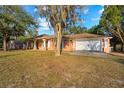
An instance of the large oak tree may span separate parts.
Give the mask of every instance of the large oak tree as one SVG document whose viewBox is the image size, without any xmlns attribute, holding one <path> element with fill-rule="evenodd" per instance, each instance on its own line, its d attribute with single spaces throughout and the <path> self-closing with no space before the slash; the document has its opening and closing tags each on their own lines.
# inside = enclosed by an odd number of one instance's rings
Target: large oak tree
<svg viewBox="0 0 124 93">
<path fill-rule="evenodd" d="M 78 13 L 81 8 L 82 10 L 82 6 L 77 6 L 61 5 L 56 6 L 58 5 L 48 5 L 46 6 L 38 6 L 38 7 L 41 17 L 45 17 L 50 24 L 50 25 L 54 30 L 56 35 L 57 41 L 56 52 L 56 56 L 59 56 L 61 53 L 61 49 L 62 37 L 62 33 L 66 27 L 67 29 L 68 27 L 73 25 L 74 26 L 76 22 L 77 22 L 79 18 L 78 17 Z"/>
</svg>

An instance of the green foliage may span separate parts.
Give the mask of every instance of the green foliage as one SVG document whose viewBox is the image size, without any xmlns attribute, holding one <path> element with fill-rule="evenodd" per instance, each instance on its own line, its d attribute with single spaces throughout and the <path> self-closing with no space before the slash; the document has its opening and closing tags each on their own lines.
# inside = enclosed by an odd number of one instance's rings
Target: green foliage
<svg viewBox="0 0 124 93">
<path fill-rule="evenodd" d="M 29 31 L 29 27 L 30 28 L 34 29 L 32 28 L 36 27 L 36 23 L 35 22 L 31 16 L 27 14 L 28 13 L 24 11 L 21 6 L 7 6 L 1 5 L 0 8 L 0 30 L 3 35 L 12 36 L 22 35 L 26 32 L 24 31 Z"/>
<path fill-rule="evenodd" d="M 94 26 L 85 32 L 89 33 L 101 35 L 104 34 L 104 31 L 100 25 L 95 25 L 97 26 Z"/>
<path fill-rule="evenodd" d="M 82 27 L 78 26 L 78 27 L 75 26 L 73 27 L 68 28 L 68 31 L 65 31 L 64 34 L 79 34 L 83 33 L 87 31 L 87 28 L 86 27 Z"/>
<path fill-rule="evenodd" d="M 6 5 L 8 6 L 4 5 L 1 5 L 0 8 L 0 33 L 2 34 L 3 38 L 4 39 L 2 39 L 4 43 L 3 42 L 4 47 L 3 45 L 3 50 L 6 51 L 7 49 L 7 43 L 10 39 L 10 37 L 15 37 L 20 36 L 22 36 L 18 38 L 22 41 L 23 41 L 25 37 L 21 37 L 24 35 L 25 35 L 26 32 L 29 32 L 37 27 L 37 25 L 32 16 L 30 16 L 26 11 L 25 12 L 21 6 L 16 6 Z"/>
<path fill-rule="evenodd" d="M 61 52 L 62 35 L 64 30 L 72 26 L 74 26 L 77 21 L 79 21 L 79 17 L 77 12 L 78 11 L 76 10 L 81 8 L 81 6 L 78 6 L 74 5 L 76 6 L 68 5 L 47 5 L 45 6 L 39 6 L 39 8 L 38 9 L 41 16 L 41 17 L 45 17 L 50 24 L 50 25 L 54 30 L 56 34 L 57 39 L 56 42 L 57 42 L 56 49 L 56 55 L 59 56 L 60 56 Z"/>
<path fill-rule="evenodd" d="M 69 27 L 74 26 L 77 21 L 80 21 L 79 14 L 78 12 L 77 14 L 77 9 L 79 10 L 83 9 L 83 6 L 78 6 L 74 5 L 76 6 L 68 5 L 53 5 L 55 6 L 51 5 L 48 5 L 44 6 L 38 6 L 39 12 L 41 16 L 41 17 L 45 17 L 47 20 L 48 22 L 49 20 L 50 24 L 54 29 L 56 32 L 56 28 L 55 27 L 57 23 L 61 23 L 61 27 L 62 29 L 66 28 L 67 29 Z"/>
<path fill-rule="evenodd" d="M 2 46 L 3 41 L 2 43 L 2 41 L 3 37 L 1 33 L 0 34 L 0 49 Z"/>
<path fill-rule="evenodd" d="M 17 39 L 18 41 L 23 42 L 27 39 L 25 36 L 18 36 Z"/>
<path fill-rule="evenodd" d="M 110 27 L 120 24 L 120 23 L 122 20 L 121 12 L 118 8 L 117 6 L 106 6 L 100 21 L 100 24 L 107 27 Z"/>
<path fill-rule="evenodd" d="M 123 6 L 119 6 L 116 5 L 112 6 L 106 6 L 104 7 L 104 11 L 101 18 L 100 23 L 100 24 L 104 30 L 105 32 L 106 30 L 108 34 L 109 33 L 114 36 L 115 36 L 121 40 L 121 42 L 123 42 L 124 44 L 124 29 L 123 25 L 124 19 L 124 12 L 123 11 L 124 7 Z"/>
<path fill-rule="evenodd" d="M 21 42 L 23 42 L 27 39 L 29 38 L 33 38 L 35 35 L 35 31 L 31 31 L 33 30 L 29 31 L 23 35 L 21 35 L 17 36 L 17 40 Z"/>
</svg>

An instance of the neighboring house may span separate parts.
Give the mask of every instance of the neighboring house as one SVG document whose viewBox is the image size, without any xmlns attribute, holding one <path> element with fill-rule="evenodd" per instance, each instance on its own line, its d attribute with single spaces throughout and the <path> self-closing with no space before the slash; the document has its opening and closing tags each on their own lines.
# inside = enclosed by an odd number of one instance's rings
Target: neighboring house
<svg viewBox="0 0 124 93">
<path fill-rule="evenodd" d="M 110 41 L 110 39 L 113 37 L 107 37 L 99 35 L 93 34 L 84 33 L 82 34 L 78 34 L 64 35 L 62 38 L 62 50 L 67 51 L 80 51 L 84 50 L 89 51 L 95 51 L 109 53 L 111 52 Z M 55 50 L 56 48 L 56 37 L 53 35 L 47 36 L 49 35 L 41 35 L 37 37 L 36 36 L 37 44 L 37 49 L 42 50 Z"/>
<path fill-rule="evenodd" d="M 7 43 L 7 49 L 11 49 L 9 50 L 13 49 L 11 50 L 16 49 L 22 49 L 22 47 L 23 43 L 22 43 L 18 41 L 17 42 L 17 37 L 15 36 L 10 36 L 10 38 L 8 39 L 10 39 Z"/>
<path fill-rule="evenodd" d="M 19 41 L 15 40 L 10 40 L 8 44 L 8 49 L 23 49 L 23 43 Z"/>
</svg>

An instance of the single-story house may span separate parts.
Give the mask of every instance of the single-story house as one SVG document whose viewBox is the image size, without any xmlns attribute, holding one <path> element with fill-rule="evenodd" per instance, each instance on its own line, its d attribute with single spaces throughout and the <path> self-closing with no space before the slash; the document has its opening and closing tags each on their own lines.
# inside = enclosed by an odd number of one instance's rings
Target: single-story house
<svg viewBox="0 0 124 93">
<path fill-rule="evenodd" d="M 109 37 L 100 35 L 85 33 L 81 34 L 75 34 L 67 35 L 63 35 L 62 40 L 62 50 L 67 51 L 79 51 L 83 50 L 90 51 L 95 51 L 109 53 L 111 52 L 110 41 L 110 39 L 113 37 Z M 56 48 L 56 39 L 55 35 L 41 35 L 36 37 L 37 43 L 37 49 L 42 50 L 55 50 Z"/>
</svg>

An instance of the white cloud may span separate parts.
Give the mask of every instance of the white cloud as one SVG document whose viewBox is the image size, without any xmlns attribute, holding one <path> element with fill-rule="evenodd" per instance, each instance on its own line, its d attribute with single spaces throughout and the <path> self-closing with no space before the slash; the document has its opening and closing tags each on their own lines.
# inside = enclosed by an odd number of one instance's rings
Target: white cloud
<svg viewBox="0 0 124 93">
<path fill-rule="evenodd" d="M 39 25 L 40 25 L 39 29 L 46 30 L 50 30 L 49 26 L 49 22 L 46 21 L 46 18 L 40 18 L 39 16 L 38 21 L 39 19 Z"/>
<path fill-rule="evenodd" d="M 45 5 L 43 8 L 43 10 L 46 10 L 47 9 Z"/>
<path fill-rule="evenodd" d="M 39 22 L 39 25 L 43 27 L 48 27 L 49 26 L 49 22 L 47 22 L 45 18 L 38 18 Z"/>
<path fill-rule="evenodd" d="M 40 24 L 40 28 L 44 30 L 50 30 L 48 22 L 41 22 Z"/>
<path fill-rule="evenodd" d="M 106 5 L 101 5 L 101 7 L 104 7 Z"/>
<path fill-rule="evenodd" d="M 104 8 L 103 8 L 97 12 L 100 14 L 102 14 L 104 10 Z"/>
<path fill-rule="evenodd" d="M 85 14 L 87 14 L 89 11 L 89 9 L 86 9 L 82 12 Z"/>
<path fill-rule="evenodd" d="M 38 28 L 39 34 L 52 34 L 50 35 L 54 34 L 54 30 L 51 28 L 49 28 L 50 21 L 49 23 L 46 19 L 47 18 L 39 18 L 41 17 L 38 18 L 40 27 Z"/>
<path fill-rule="evenodd" d="M 49 27 L 48 22 L 42 22 L 38 24 L 43 27 L 48 27 L 48 25 Z"/>
<path fill-rule="evenodd" d="M 41 22 L 46 22 L 46 18 L 40 18 L 39 16 L 38 20 Z"/>
<path fill-rule="evenodd" d="M 34 12 L 37 12 L 39 10 L 36 8 L 35 7 Z"/>
<path fill-rule="evenodd" d="M 48 27 L 39 27 L 39 29 L 46 30 L 50 30 L 50 28 Z"/>
<path fill-rule="evenodd" d="M 92 21 L 97 21 L 101 18 L 95 17 L 97 18 L 91 18 Z"/>
<path fill-rule="evenodd" d="M 86 23 L 86 22 L 83 18 L 81 21 L 82 23 Z"/>
</svg>

